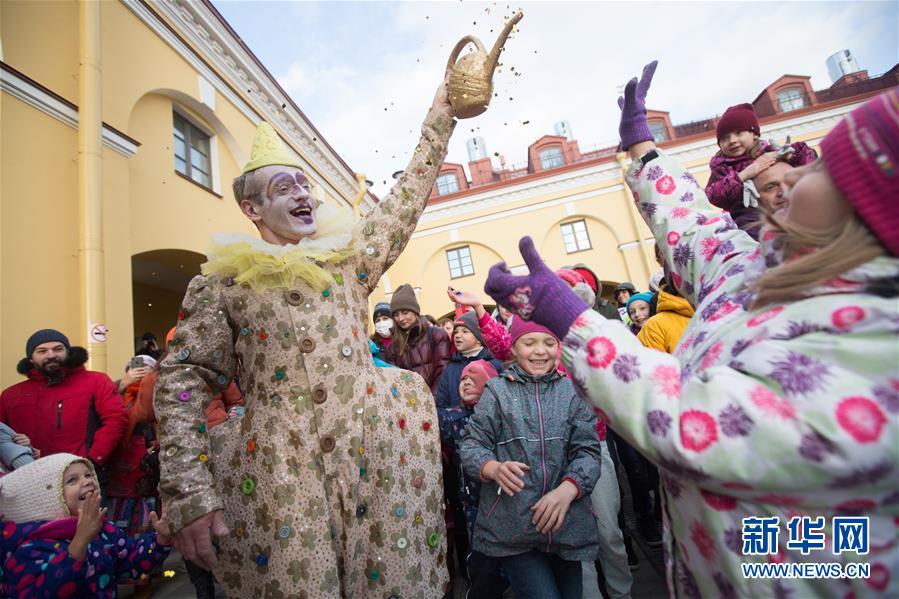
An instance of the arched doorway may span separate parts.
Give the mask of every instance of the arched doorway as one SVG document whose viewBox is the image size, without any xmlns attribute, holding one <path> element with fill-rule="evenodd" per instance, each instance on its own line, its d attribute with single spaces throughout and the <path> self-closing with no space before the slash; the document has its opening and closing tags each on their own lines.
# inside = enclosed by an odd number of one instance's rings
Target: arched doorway
<svg viewBox="0 0 899 599">
<path fill-rule="evenodd" d="M 145 332 L 153 332 L 162 347 L 166 333 L 176 324 L 178 312 L 188 285 L 191 279 L 200 273 L 200 265 L 206 261 L 206 256 L 192 251 L 175 249 L 165 249 L 145 252 L 132 256 L 132 276 L 134 332 L 135 344 Z"/>
</svg>

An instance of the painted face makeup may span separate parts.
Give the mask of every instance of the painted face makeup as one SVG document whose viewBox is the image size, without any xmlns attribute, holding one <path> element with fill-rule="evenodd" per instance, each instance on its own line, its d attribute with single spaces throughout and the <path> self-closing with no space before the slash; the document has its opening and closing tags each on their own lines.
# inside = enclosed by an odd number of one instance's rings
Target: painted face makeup
<svg viewBox="0 0 899 599">
<path fill-rule="evenodd" d="M 316 203 L 311 196 L 311 184 L 299 168 L 283 166 L 266 166 L 255 171 L 255 182 L 261 185 L 263 201 L 259 204 L 243 205 L 245 214 L 258 225 L 262 238 L 271 243 L 282 245 L 298 243 L 302 238 L 313 235 L 317 232 L 317 224 L 315 214 Z"/>
</svg>

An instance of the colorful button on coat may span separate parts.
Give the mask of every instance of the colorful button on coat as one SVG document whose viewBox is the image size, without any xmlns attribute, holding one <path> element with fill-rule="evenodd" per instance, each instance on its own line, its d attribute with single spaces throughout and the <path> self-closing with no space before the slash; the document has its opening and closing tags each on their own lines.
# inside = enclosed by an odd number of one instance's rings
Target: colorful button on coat
<svg viewBox="0 0 899 599">
<path fill-rule="evenodd" d="M 246 495 L 250 495 L 254 492 L 255 488 L 255 482 L 251 479 L 248 478 L 243 481 L 241 487 L 242 492 Z"/>
</svg>

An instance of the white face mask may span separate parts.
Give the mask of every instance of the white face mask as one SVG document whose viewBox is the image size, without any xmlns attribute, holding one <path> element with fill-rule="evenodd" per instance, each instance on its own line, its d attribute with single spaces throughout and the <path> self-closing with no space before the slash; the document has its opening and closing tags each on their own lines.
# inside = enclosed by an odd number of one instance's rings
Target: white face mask
<svg viewBox="0 0 899 599">
<path fill-rule="evenodd" d="M 393 322 L 388 320 L 382 320 L 375 324 L 375 330 L 380 336 L 385 338 L 391 336 L 391 331 L 393 327 Z"/>
</svg>

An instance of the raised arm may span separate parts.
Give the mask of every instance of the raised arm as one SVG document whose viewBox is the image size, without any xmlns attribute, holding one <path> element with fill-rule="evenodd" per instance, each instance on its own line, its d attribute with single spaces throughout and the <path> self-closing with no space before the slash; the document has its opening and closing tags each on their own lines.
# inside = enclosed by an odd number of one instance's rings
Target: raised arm
<svg viewBox="0 0 899 599">
<path fill-rule="evenodd" d="M 725 348 L 721 340 L 685 366 L 674 356 L 643 347 L 638 339 L 621 326 L 575 303 L 576 295 L 545 266 L 527 237 L 520 246 L 531 274 L 516 277 L 499 265 L 492 267 L 486 286 L 492 296 L 547 327 L 563 339 L 563 360 L 580 394 L 599 408 L 615 431 L 653 462 L 677 476 L 699 481 L 710 491 L 739 498 L 789 494 L 798 505 L 836 504 L 851 500 L 858 489 L 840 482 L 859 477 L 859 463 L 877 472 L 869 481 L 882 491 L 899 475 L 899 455 L 894 451 L 883 457 L 883 443 L 899 436 L 899 422 L 888 418 L 873 399 L 889 393 L 888 381 L 875 382 L 851 361 L 835 365 L 832 359 L 833 345 L 830 332 L 804 334 L 794 339 L 765 338 L 741 348 L 737 362 L 720 359 Z M 859 344 L 873 355 L 883 356 L 883 364 L 899 362 L 894 335 L 871 336 L 862 329 L 857 335 L 843 334 L 843 342 Z M 845 298 L 838 295 L 817 297 L 816 312 L 833 313 L 845 308 Z M 777 306 L 749 321 L 748 327 L 759 326 L 783 309 Z M 895 311 L 890 299 L 879 299 L 868 309 L 880 313 Z M 822 492 L 822 481 L 833 481 L 828 492 Z M 733 455 L 752 455 L 752 460 L 734 460 Z M 713 319 L 712 313 L 695 317 Z"/>
<path fill-rule="evenodd" d="M 504 361 L 511 359 L 511 339 L 508 331 L 487 313 L 477 294 L 469 291 L 462 291 L 448 286 L 447 291 L 448 298 L 455 303 L 472 307 L 478 319 L 478 324 L 486 347 L 497 360 Z"/>
<path fill-rule="evenodd" d="M 357 279 L 369 290 L 373 289 L 382 275 L 396 260 L 409 240 L 426 205 L 435 181 L 446 155 L 448 142 L 455 125 L 452 109 L 447 98 L 446 83 L 445 79 L 438 88 L 433 103 L 422 124 L 421 137 L 403 174 L 394 185 L 389 193 L 357 224 L 353 237 L 357 258 Z"/>
<path fill-rule="evenodd" d="M 627 180 L 641 214 L 654 235 L 657 246 L 672 269 L 675 286 L 693 306 L 698 306 L 711 290 L 726 284 L 724 274 L 733 268 L 744 269 L 747 261 L 759 259 L 758 244 L 746 233 L 738 229 L 730 216 L 721 213 L 710 205 L 703 191 L 692 176 L 655 148 L 646 118 L 645 100 L 657 62 L 646 65 L 639 81 L 635 78 L 626 84 L 624 96 L 618 100 L 622 110 L 620 128 L 622 147 L 628 150 L 633 161 L 628 171 Z"/>
</svg>

